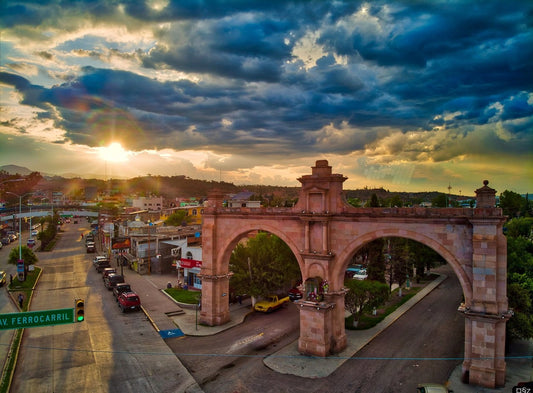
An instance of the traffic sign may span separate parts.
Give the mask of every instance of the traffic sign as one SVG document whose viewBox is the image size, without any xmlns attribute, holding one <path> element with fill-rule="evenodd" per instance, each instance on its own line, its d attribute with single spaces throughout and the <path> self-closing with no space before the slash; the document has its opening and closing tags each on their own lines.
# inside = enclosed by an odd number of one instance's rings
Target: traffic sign
<svg viewBox="0 0 533 393">
<path fill-rule="evenodd" d="M 14 313 L 4 314 L 0 314 L 0 330 L 14 329 L 55 325 L 73 323 L 74 321 L 74 308 L 67 308 L 69 309 L 46 310 Z"/>
</svg>

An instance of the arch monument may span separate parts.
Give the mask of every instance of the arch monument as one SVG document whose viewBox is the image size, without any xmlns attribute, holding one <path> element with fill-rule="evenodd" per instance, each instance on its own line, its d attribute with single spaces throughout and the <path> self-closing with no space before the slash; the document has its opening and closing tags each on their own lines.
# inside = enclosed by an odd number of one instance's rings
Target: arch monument
<svg viewBox="0 0 533 393">
<path fill-rule="evenodd" d="M 303 354 L 325 357 L 342 351 L 347 345 L 344 321 L 344 274 L 352 256 L 366 243 L 382 237 L 402 237 L 415 240 L 434 249 L 451 265 L 461 284 L 464 296 L 465 336 L 463 376 L 469 383 L 492 388 L 504 385 L 506 368 L 504 356 L 506 323 L 511 314 L 508 308 L 506 279 L 507 269 L 507 242 L 502 229 L 505 219 L 500 208 L 495 207 L 495 190 L 489 187 L 487 180 L 476 192 L 477 208 L 355 208 L 346 203 L 342 186 L 347 177 L 334 173 L 326 160 L 318 160 L 310 173 L 299 178 L 301 186 L 298 202 L 291 208 L 223 208 L 223 195 L 214 191 L 209 196 L 208 205 L 204 211 L 203 233 L 202 300 L 200 322 L 210 326 L 223 325 L 229 321 L 229 258 L 236 244 L 249 232 L 259 230 L 267 231 L 281 238 L 291 249 L 297 259 L 304 281 L 317 277 L 327 284 L 320 299 L 306 297 L 298 302 L 300 315 L 300 335 L 297 349 Z"/>
</svg>

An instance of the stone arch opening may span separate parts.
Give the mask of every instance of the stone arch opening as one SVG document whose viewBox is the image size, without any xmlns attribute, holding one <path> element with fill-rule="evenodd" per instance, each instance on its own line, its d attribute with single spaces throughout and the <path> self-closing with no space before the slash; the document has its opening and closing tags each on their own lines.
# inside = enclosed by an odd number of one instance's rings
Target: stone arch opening
<svg viewBox="0 0 533 393">
<path fill-rule="evenodd" d="M 349 264 L 352 257 L 360 249 L 365 245 L 377 239 L 389 237 L 394 237 L 410 239 L 429 247 L 438 253 L 452 268 L 458 278 L 462 288 L 465 299 L 465 304 L 468 308 L 471 304 L 472 292 L 472 284 L 471 279 L 464 268 L 464 263 L 460 262 L 453 252 L 443 245 L 430 237 L 419 233 L 403 229 L 391 229 L 381 230 L 377 231 L 372 231 L 358 237 L 351 242 L 338 257 L 339 261 L 344 261 L 336 266 L 332 272 L 336 279 L 340 281 L 344 279 L 344 273 Z M 386 232 L 385 236 L 382 232 Z"/>
<path fill-rule="evenodd" d="M 251 297 L 253 309 L 255 302 L 268 295 L 289 296 L 291 289 L 298 287 L 303 294 L 302 271 L 301 266 L 298 262 L 298 255 L 283 238 L 287 236 L 278 230 L 273 234 L 274 229 L 267 225 L 253 225 L 238 228 L 228 236 L 228 241 L 224 248 L 224 252 L 220 254 L 221 266 L 230 273 L 228 292 L 228 307 L 232 299 L 239 299 L 241 295 L 246 294 Z M 274 260 L 283 254 L 284 258 L 277 259 L 278 262 L 274 264 L 274 271 L 278 271 L 280 260 L 286 261 L 286 269 L 282 279 L 274 281 L 280 285 L 273 284 L 266 278 L 259 283 L 256 277 L 263 276 L 264 272 L 262 265 L 266 264 L 264 251 L 269 254 L 266 248 L 258 254 L 252 250 L 256 249 L 258 236 L 263 236 L 259 242 L 268 242 L 270 247 L 283 241 L 284 246 L 280 245 L 281 254 L 270 255 Z M 234 250 L 240 245 L 245 247 L 241 251 L 240 258 L 232 258 Z M 270 290 L 261 294 L 256 292 L 258 286 L 264 289 L 270 286 Z M 251 252 L 253 253 L 247 257 L 247 263 L 243 263 L 242 253 Z M 265 236 L 273 236 L 280 240 L 273 240 L 272 244 Z M 247 244 L 255 244 L 250 251 L 246 251 Z M 248 279 L 254 283 L 251 288 Z"/>
<path fill-rule="evenodd" d="M 299 251 L 290 237 L 280 229 L 267 224 L 253 223 L 246 223 L 227 234 L 225 243 L 221 245 L 221 252 L 217 255 L 217 259 L 216 263 L 220 265 L 223 270 L 229 270 L 229 265 L 230 257 L 237 244 L 250 233 L 261 231 L 270 233 L 278 237 L 290 248 L 296 259 L 300 268 L 300 271 L 303 275 L 303 261 L 300 255 Z"/>
</svg>

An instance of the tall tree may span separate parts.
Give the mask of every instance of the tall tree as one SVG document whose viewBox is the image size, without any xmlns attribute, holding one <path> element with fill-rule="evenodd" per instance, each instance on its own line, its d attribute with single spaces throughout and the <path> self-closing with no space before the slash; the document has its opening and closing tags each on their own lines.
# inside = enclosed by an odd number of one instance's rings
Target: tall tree
<svg viewBox="0 0 533 393">
<path fill-rule="evenodd" d="M 255 237 L 250 239 L 245 243 L 239 243 L 235 248 L 230 258 L 230 269 L 233 274 L 230 280 L 230 287 L 238 293 L 245 293 L 255 297 L 266 296 L 288 290 L 296 281 L 301 280 L 301 273 L 296 258 L 288 246 L 277 236 L 260 231 Z"/>
<path fill-rule="evenodd" d="M 515 192 L 506 190 L 500 194 L 499 205 L 502 209 L 504 214 L 512 218 L 518 216 L 521 210 L 525 203 L 524 198 L 519 194 Z"/>
<path fill-rule="evenodd" d="M 409 244 L 407 239 L 397 238 L 390 238 L 391 248 L 390 252 L 391 256 L 391 266 L 392 278 L 391 283 L 396 282 L 399 286 L 399 291 L 398 295 L 402 297 L 402 288 L 406 281 L 409 273 L 409 268 L 411 263 L 409 255 Z"/>
<path fill-rule="evenodd" d="M 21 255 L 24 262 L 25 267 L 37 263 L 38 259 L 34 253 L 29 247 L 25 246 L 17 247 L 12 248 L 8 257 L 8 263 L 11 264 L 16 265 L 19 259 L 19 249 Z"/>
<path fill-rule="evenodd" d="M 345 297 L 345 307 L 354 317 L 354 326 L 356 326 L 362 314 L 366 311 L 368 311 L 384 302 L 388 299 L 390 293 L 388 285 L 377 281 L 367 280 L 348 280 L 344 283 L 348 290 Z"/>
<path fill-rule="evenodd" d="M 361 257 L 364 264 L 367 268 L 368 280 L 378 281 L 384 283 L 386 282 L 385 276 L 386 266 L 386 262 L 383 250 L 385 238 L 379 238 L 363 246 L 358 253 Z"/>
<path fill-rule="evenodd" d="M 445 194 L 441 193 L 432 199 L 432 207 L 447 207 L 448 205 L 448 198 Z"/>
<path fill-rule="evenodd" d="M 514 219 L 509 221 L 507 236 L 507 264 L 508 272 L 507 276 L 508 290 L 508 300 L 509 308 L 513 309 L 515 315 L 507 322 L 507 333 L 509 340 L 517 338 L 522 339 L 529 339 L 533 338 L 533 244 L 529 235 L 524 237 L 526 231 L 523 227 L 525 221 L 522 219 Z"/>
<path fill-rule="evenodd" d="M 367 206 L 370 207 L 380 207 L 379 199 L 378 198 L 377 194 L 373 193 L 372 192 L 371 198 L 369 202 L 367 202 Z"/>
<path fill-rule="evenodd" d="M 187 211 L 183 210 L 178 210 L 173 213 L 165 220 L 165 224 L 171 226 L 180 226 L 185 224 L 188 222 L 187 215 Z"/>
</svg>

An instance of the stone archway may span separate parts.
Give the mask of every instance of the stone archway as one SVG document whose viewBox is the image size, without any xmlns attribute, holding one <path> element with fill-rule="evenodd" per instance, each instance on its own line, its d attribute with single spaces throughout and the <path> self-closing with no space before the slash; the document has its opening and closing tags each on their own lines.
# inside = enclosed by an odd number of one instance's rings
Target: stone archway
<svg viewBox="0 0 533 393">
<path fill-rule="evenodd" d="M 210 325 L 220 325 L 229 321 L 229 278 L 228 263 L 231 252 L 243 233 L 260 229 L 276 234 L 289 246 L 297 258 L 304 280 L 318 276 L 328 281 L 329 288 L 322 301 L 300 301 L 300 336 L 297 349 L 303 354 L 325 356 L 341 351 L 347 345 L 344 327 L 344 306 L 343 273 L 349 256 L 364 243 L 380 237 L 394 236 L 411 238 L 431 247 L 448 261 L 460 280 L 465 296 L 465 357 L 463 371 L 471 383 L 489 387 L 502 386 L 505 381 L 505 366 L 504 355 L 506 322 L 510 316 L 506 294 L 506 241 L 502 228 L 505 218 L 495 204 L 496 191 L 488 187 L 488 181 L 476 192 L 477 208 L 354 208 L 345 203 L 342 185 L 346 177 L 333 173 L 327 161 L 320 159 L 312 169 L 312 174 L 297 179 L 302 183 L 298 203 L 292 208 L 223 208 L 223 195 L 214 192 L 209 196 L 208 205 L 204 212 L 203 235 L 202 300 L 201 322 Z"/>
</svg>

